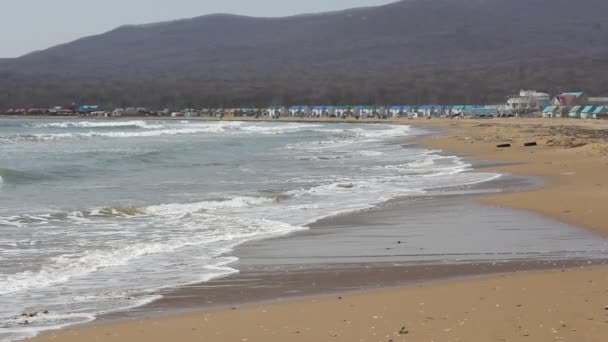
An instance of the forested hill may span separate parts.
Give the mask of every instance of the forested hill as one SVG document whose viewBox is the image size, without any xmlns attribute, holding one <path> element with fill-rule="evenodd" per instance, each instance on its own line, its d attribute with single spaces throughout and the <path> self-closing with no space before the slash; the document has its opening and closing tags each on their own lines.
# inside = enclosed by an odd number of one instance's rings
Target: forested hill
<svg viewBox="0 0 608 342">
<path fill-rule="evenodd" d="M 592 93 L 608 93 L 608 0 L 405 0 L 384 6 L 282 18 L 257 18 L 227 15 L 213 15 L 156 24 L 121 27 L 101 35 L 89 37 L 10 60 L 0 60 L 0 108 L 18 105 L 44 106 L 75 102 L 99 103 L 111 106 L 135 105 L 188 107 L 309 103 L 336 104 L 382 103 L 411 104 L 427 102 L 438 103 L 500 102 L 507 95 L 521 88 L 536 88 L 551 92 L 579 88 Z"/>
</svg>

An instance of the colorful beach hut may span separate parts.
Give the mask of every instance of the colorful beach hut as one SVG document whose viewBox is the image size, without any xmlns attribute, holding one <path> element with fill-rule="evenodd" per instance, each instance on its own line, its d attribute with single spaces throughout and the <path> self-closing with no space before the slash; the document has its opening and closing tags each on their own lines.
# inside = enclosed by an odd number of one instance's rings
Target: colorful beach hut
<svg viewBox="0 0 608 342">
<path fill-rule="evenodd" d="M 410 110 L 410 106 L 404 105 L 400 105 L 402 106 L 390 106 L 388 110 L 391 116 L 394 117 L 407 116 Z"/>
<path fill-rule="evenodd" d="M 559 106 L 551 105 L 553 106 L 549 106 L 545 107 L 542 113 L 542 116 L 545 118 L 549 118 L 556 117 L 556 115 L 559 109 Z"/>
<path fill-rule="evenodd" d="M 595 107 L 593 106 L 585 106 L 581 112 L 580 117 L 583 119 L 592 119 L 593 117 L 593 112 L 595 109 Z"/>
<path fill-rule="evenodd" d="M 583 107 L 581 106 L 575 106 L 573 107 L 572 107 L 568 114 L 570 118 L 580 118 Z"/>
<path fill-rule="evenodd" d="M 596 119 L 608 119 L 608 106 L 599 106 L 597 107 L 596 107 L 593 113 L 593 118 Z"/>
</svg>

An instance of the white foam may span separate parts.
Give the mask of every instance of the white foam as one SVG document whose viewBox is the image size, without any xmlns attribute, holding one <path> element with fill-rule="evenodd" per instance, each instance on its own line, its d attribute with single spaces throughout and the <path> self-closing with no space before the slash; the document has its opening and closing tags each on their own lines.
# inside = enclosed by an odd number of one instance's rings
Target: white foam
<svg viewBox="0 0 608 342">
<path fill-rule="evenodd" d="M 375 131 L 367 130 L 361 133 L 364 137 L 371 138 L 385 138 L 403 136 L 408 136 L 411 132 L 411 127 L 406 125 L 384 125 L 389 129 L 381 130 L 373 130 Z"/>
<path fill-rule="evenodd" d="M 359 151 L 358 153 L 363 156 L 370 157 L 378 156 L 383 155 L 383 153 L 379 151 L 368 151 L 362 150 L 364 151 Z"/>
<path fill-rule="evenodd" d="M 138 120 L 140 121 L 73 121 L 53 123 L 35 124 L 34 127 L 39 128 L 122 128 L 135 127 L 147 129 L 157 129 L 165 127 L 164 125 L 154 125 L 149 122 Z"/>
<path fill-rule="evenodd" d="M 241 243 L 248 240 L 262 236 L 281 234 L 301 229 L 286 223 L 262 219 L 251 219 L 232 216 L 220 216 L 197 212 L 204 209 L 241 207 L 257 203 L 265 203 L 268 199 L 240 197 L 227 201 L 214 201 L 189 204 L 171 204 L 146 208 L 146 213 L 150 215 L 149 219 L 157 225 L 166 229 L 176 226 L 182 229 L 207 227 L 207 229 L 190 234 L 185 234 L 172 238 L 164 237 L 160 240 L 131 244 L 111 250 L 86 250 L 79 254 L 67 254 L 52 258 L 51 262 L 38 271 L 27 271 L 15 274 L 0 276 L 0 295 L 43 288 L 67 282 L 71 279 L 84 276 L 104 268 L 126 265 L 132 260 L 148 255 L 163 253 L 170 253 L 189 246 L 210 245 L 219 241 Z M 191 214 L 190 219 L 185 221 L 180 219 L 187 214 Z M 223 252 L 215 251 L 218 256 Z M 74 217 L 80 216 L 75 213 Z"/>
<path fill-rule="evenodd" d="M 205 201 L 193 203 L 187 203 L 181 204 L 175 203 L 148 207 L 144 209 L 146 213 L 154 215 L 182 215 L 199 212 L 205 210 L 211 210 L 227 208 L 241 208 L 253 205 L 259 205 L 273 202 L 275 199 L 264 197 L 257 197 L 239 196 L 228 200 L 218 201 Z"/>
<path fill-rule="evenodd" d="M 37 124 L 36 128 L 88 128 L 93 130 L 88 132 L 58 133 L 44 133 L 8 136 L 2 137 L 3 141 L 12 143 L 23 142 L 46 142 L 70 139 L 84 139 L 97 137 L 114 138 L 134 138 L 208 133 L 213 134 L 222 134 L 237 135 L 241 134 L 262 135 L 274 135 L 299 132 L 300 131 L 313 131 L 327 133 L 342 133 L 347 136 L 337 140 L 318 142 L 319 145 L 330 146 L 334 147 L 338 144 L 349 144 L 366 139 L 370 141 L 379 139 L 406 135 L 410 134 L 411 129 L 407 126 L 401 125 L 374 125 L 369 128 L 381 127 L 386 129 L 376 129 L 372 130 L 359 128 L 349 129 L 327 129 L 317 124 L 279 123 L 274 124 L 262 123 L 226 122 L 190 122 L 186 121 L 172 122 L 156 121 L 152 123 L 144 121 L 73 121 L 65 122 Z M 107 128 L 127 129 L 131 127 L 146 129 L 142 131 L 107 131 L 94 129 Z M 302 147 L 308 146 L 312 143 L 303 143 Z"/>
<path fill-rule="evenodd" d="M 4 322 L 4 326 L 0 326 L 0 338 L 3 335 L 8 336 L 2 341 L 12 342 L 34 337 L 43 331 L 52 330 L 58 330 L 70 325 L 87 323 L 95 320 L 96 318 L 95 314 L 79 313 L 51 313 L 47 314 L 41 314 L 34 317 L 16 317 L 12 320 L 8 322 Z"/>
<path fill-rule="evenodd" d="M 2 138 L 9 142 L 40 142 L 57 141 L 69 139 L 84 139 L 97 137 L 108 138 L 134 138 L 164 136 L 210 133 L 220 133 L 233 135 L 237 134 L 249 134 L 272 135 L 290 133 L 313 128 L 319 125 L 301 124 L 279 124 L 274 126 L 257 124 L 248 126 L 241 122 L 209 123 L 165 123 L 157 125 L 152 125 L 143 121 L 131 121 L 127 122 L 73 122 L 53 123 L 43 124 L 43 127 L 48 127 L 67 128 L 71 127 L 84 128 L 126 128 L 134 126 L 149 129 L 144 131 L 96 131 L 68 133 L 45 133 L 21 135 L 15 135 Z"/>
<path fill-rule="evenodd" d="M 245 132 L 261 134 L 278 134 L 291 133 L 303 130 L 312 130 L 313 128 L 322 127 L 321 125 L 311 124 L 284 123 L 275 126 L 265 125 L 257 125 L 243 126 L 239 128 Z"/>
</svg>

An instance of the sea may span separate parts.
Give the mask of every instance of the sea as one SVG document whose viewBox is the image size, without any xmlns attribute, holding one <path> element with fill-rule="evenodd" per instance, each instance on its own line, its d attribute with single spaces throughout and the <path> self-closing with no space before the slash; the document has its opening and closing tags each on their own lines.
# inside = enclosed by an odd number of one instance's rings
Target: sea
<svg viewBox="0 0 608 342">
<path fill-rule="evenodd" d="M 157 290 L 205 281 L 239 272 L 232 266 L 237 259 L 229 254 L 236 246 L 253 240 L 266 239 L 307 230 L 309 224 L 326 217 L 366 209 L 395 198 L 423 196 L 438 189 L 463 186 L 496 180 L 500 174 L 472 171 L 471 165 L 461 158 L 412 144 L 412 138 L 428 132 L 405 125 L 261 122 L 210 122 L 191 120 L 34 120 L 2 119 L 0 123 L 0 341 L 13 341 L 32 336 L 42 331 L 92 321 L 101 314 L 137 307 L 158 299 Z M 586 249 L 605 249 L 605 243 L 584 240 Z"/>
</svg>

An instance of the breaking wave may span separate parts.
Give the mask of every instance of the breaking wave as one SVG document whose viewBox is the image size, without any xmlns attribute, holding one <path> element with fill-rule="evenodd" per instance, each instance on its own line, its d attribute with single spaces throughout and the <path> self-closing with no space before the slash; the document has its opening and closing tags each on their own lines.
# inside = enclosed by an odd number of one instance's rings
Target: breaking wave
<svg viewBox="0 0 608 342">
<path fill-rule="evenodd" d="M 96 209 L 84 212 L 80 211 L 61 214 L 24 215 L 19 217 L 4 218 L 5 223 L 30 223 L 35 222 L 47 224 L 57 220 L 72 221 L 76 224 L 86 224 L 93 227 L 105 227 L 124 224 L 146 226 L 150 224 L 165 229 L 174 229 L 175 233 L 169 238 L 164 237 L 108 250 L 86 250 L 78 254 L 64 254 L 51 258 L 50 263 L 38 271 L 27 271 L 15 274 L 0 276 L 0 295 L 37 289 L 63 283 L 75 278 L 81 277 L 99 270 L 128 264 L 132 260 L 155 254 L 167 254 L 192 246 L 210 246 L 221 244 L 222 248 L 208 249 L 208 260 L 226 253 L 231 248 L 241 243 L 254 239 L 280 235 L 303 229 L 283 222 L 260 218 L 251 218 L 215 213 L 216 210 L 254 206 L 275 202 L 274 198 L 238 196 L 227 200 L 204 201 L 193 203 L 175 203 L 141 208 L 119 207 Z"/>
<path fill-rule="evenodd" d="M 32 126 L 36 128 L 132 128 L 155 129 L 163 128 L 165 126 L 161 124 L 154 124 L 154 122 L 149 122 L 138 120 L 140 121 L 71 121 L 65 122 L 43 123 L 33 124 Z"/>
<path fill-rule="evenodd" d="M 106 138 L 138 138 L 164 136 L 196 134 L 218 134 L 241 135 L 273 135 L 291 133 L 306 130 L 313 130 L 321 125 L 286 123 L 275 125 L 248 125 L 241 122 L 208 123 L 202 122 L 157 122 L 151 123 L 143 121 L 108 122 L 94 122 L 84 121 L 82 122 L 66 122 L 37 124 L 37 128 L 57 128 L 66 129 L 70 128 L 91 129 L 87 132 L 73 132 L 22 134 L 11 135 L 0 137 L 0 141 L 7 143 L 36 142 L 48 142 L 72 139 Z"/>
<path fill-rule="evenodd" d="M 49 133 L 19 134 L 0 137 L 0 141 L 7 143 L 34 142 L 48 142 L 72 139 L 107 138 L 138 138 L 162 136 L 197 134 L 262 135 L 273 135 L 308 131 L 311 132 L 344 134 L 339 143 L 347 143 L 365 139 L 371 141 L 383 138 L 389 138 L 395 136 L 407 135 L 410 130 L 409 126 L 394 126 L 375 125 L 384 129 L 373 130 L 356 128 L 325 129 L 322 125 L 293 123 L 281 123 L 272 125 L 254 124 L 239 122 L 172 122 L 156 121 L 152 122 L 142 121 L 75 121 L 71 122 L 39 123 L 34 124 L 36 128 L 79 129 L 89 129 L 89 132 L 80 132 L 66 131 L 59 133 Z M 319 142 L 320 145 L 326 145 L 326 142 Z"/>
<path fill-rule="evenodd" d="M 29 184 L 33 182 L 44 180 L 49 178 L 48 176 L 40 174 L 28 172 L 24 172 L 17 170 L 4 168 L 0 168 L 0 187 L 3 183 L 10 184 Z"/>
</svg>

